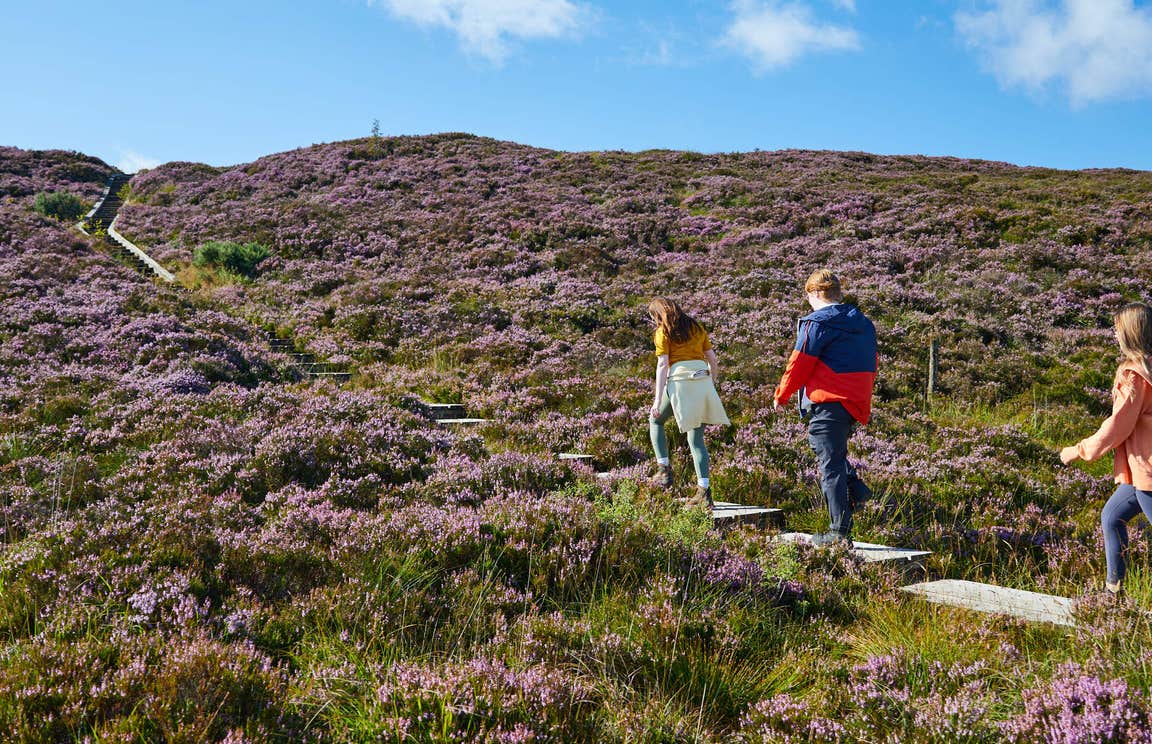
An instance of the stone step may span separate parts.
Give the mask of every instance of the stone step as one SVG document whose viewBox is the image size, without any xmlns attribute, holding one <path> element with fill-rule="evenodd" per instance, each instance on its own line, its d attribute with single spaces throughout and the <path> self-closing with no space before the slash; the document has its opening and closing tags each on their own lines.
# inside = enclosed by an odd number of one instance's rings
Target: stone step
<svg viewBox="0 0 1152 744">
<path fill-rule="evenodd" d="M 436 420 L 437 424 L 445 426 L 470 425 L 475 425 L 487 423 L 490 420 L 482 418 L 445 418 Z"/>
<path fill-rule="evenodd" d="M 431 417 L 436 420 L 451 419 L 461 419 L 466 418 L 466 411 L 464 405 L 459 403 L 434 403 L 421 401 L 421 405 L 426 409 Z"/>
<path fill-rule="evenodd" d="M 784 520 L 784 513 L 782 509 L 775 508 L 745 505 L 731 502 L 715 501 L 713 505 L 712 516 L 714 522 L 721 526 L 733 526 L 737 524 L 752 524 L 762 527 L 770 525 L 782 525 Z"/>
<path fill-rule="evenodd" d="M 593 455 L 574 453 L 558 453 L 557 455 L 558 459 L 566 461 L 583 461 L 588 462 L 593 459 Z"/>
<path fill-rule="evenodd" d="M 1064 626 L 1074 626 L 1074 600 L 1067 598 L 969 581 L 947 579 L 914 584 L 900 589 L 934 603 L 981 612 L 1007 615 L 1031 621 L 1046 622 Z"/>
<path fill-rule="evenodd" d="M 309 378 L 332 379 L 338 382 L 346 382 L 351 380 L 352 374 L 351 372 L 310 372 L 305 373 Z"/>
<path fill-rule="evenodd" d="M 854 539 L 852 553 L 866 562 L 896 561 L 901 562 L 919 563 L 932 552 L 907 548 L 892 547 L 855 540 Z M 810 544 L 812 538 L 811 534 L 790 532 L 781 534 L 778 539 L 783 541 L 804 544 Z"/>
</svg>

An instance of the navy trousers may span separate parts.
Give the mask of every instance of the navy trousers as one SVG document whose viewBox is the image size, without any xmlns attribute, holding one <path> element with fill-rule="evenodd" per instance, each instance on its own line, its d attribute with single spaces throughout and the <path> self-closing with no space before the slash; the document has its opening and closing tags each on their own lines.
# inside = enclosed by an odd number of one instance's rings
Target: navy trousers
<svg viewBox="0 0 1152 744">
<path fill-rule="evenodd" d="M 1130 485 L 1121 484 L 1103 507 L 1101 518 L 1105 546 L 1108 582 L 1116 584 L 1123 580 L 1126 572 L 1126 562 L 1124 554 L 1128 546 L 1127 522 L 1141 512 L 1152 522 L 1152 493 L 1139 490 Z"/>
<path fill-rule="evenodd" d="M 830 530 L 845 536 L 851 536 L 853 502 L 862 501 L 870 497 L 871 493 L 848 461 L 848 442 L 856 422 L 844 407 L 838 402 L 810 404 L 809 413 L 808 433 L 810 444 L 816 456 L 820 471 L 822 491 L 828 506 L 830 517 Z"/>
</svg>

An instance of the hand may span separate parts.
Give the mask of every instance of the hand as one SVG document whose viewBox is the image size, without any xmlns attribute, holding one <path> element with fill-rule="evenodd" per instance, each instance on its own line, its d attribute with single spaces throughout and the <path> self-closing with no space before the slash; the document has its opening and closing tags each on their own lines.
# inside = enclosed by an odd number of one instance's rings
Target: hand
<svg viewBox="0 0 1152 744">
<path fill-rule="evenodd" d="M 773 412 L 778 413 L 784 410 L 784 406 L 779 402 L 773 401 Z"/>
<path fill-rule="evenodd" d="M 660 407 L 657 405 L 653 405 L 649 412 L 651 419 L 658 419 L 660 412 Z"/>
<path fill-rule="evenodd" d="M 1080 458 L 1077 448 L 1073 446 L 1065 447 L 1060 450 L 1060 459 L 1064 465 L 1068 465 Z"/>
</svg>

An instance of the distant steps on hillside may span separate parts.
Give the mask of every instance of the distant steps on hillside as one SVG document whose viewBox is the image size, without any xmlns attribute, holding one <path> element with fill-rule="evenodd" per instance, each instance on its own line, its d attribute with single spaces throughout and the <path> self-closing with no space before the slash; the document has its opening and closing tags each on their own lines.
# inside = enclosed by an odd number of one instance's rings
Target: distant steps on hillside
<svg viewBox="0 0 1152 744">
<path fill-rule="evenodd" d="M 112 175 L 109 179 L 101 199 L 83 219 L 81 223 L 83 231 L 91 233 L 100 230 L 106 230 L 112 223 L 122 205 L 122 200 L 119 193 L 123 187 L 131 179 L 131 175 L 119 173 Z"/>
<path fill-rule="evenodd" d="M 100 201 L 93 208 L 76 226 L 82 232 L 89 235 L 103 231 L 114 248 L 116 254 L 146 273 L 151 273 L 170 283 L 175 282 L 175 276 L 165 269 L 142 250 L 115 230 L 115 225 L 119 210 L 123 203 L 119 193 L 132 176 L 125 174 L 114 174 L 109 179 Z"/>
<path fill-rule="evenodd" d="M 265 337 L 271 349 L 275 353 L 284 355 L 289 358 L 291 366 L 307 379 L 318 380 L 330 380 L 340 383 L 350 382 L 354 373 L 344 366 L 318 360 L 315 354 L 308 352 L 300 352 L 295 350 L 295 343 L 289 339 L 282 338 L 272 331 L 265 331 Z"/>
<path fill-rule="evenodd" d="M 466 410 L 463 404 L 457 403 L 437 403 L 424 401 L 420 401 L 421 405 L 430 416 L 437 421 L 453 419 L 462 419 L 466 418 Z"/>
</svg>

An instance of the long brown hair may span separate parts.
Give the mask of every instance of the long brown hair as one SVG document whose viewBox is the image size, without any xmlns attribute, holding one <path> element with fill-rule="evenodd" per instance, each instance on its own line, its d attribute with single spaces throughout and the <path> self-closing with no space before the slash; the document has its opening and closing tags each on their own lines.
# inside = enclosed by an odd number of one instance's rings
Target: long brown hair
<svg viewBox="0 0 1152 744">
<path fill-rule="evenodd" d="M 1120 349 L 1127 360 L 1139 366 L 1147 378 L 1152 379 L 1152 367 L 1149 362 L 1149 356 L 1152 356 L 1152 307 L 1144 303 L 1137 302 L 1125 305 L 1114 316 L 1114 324 Z"/>
<path fill-rule="evenodd" d="M 663 330 L 670 340 L 677 343 L 687 342 L 698 329 L 702 329 L 701 324 L 691 316 L 685 313 L 675 301 L 661 297 L 652 300 L 648 306 L 648 313 L 659 329 Z"/>
</svg>

